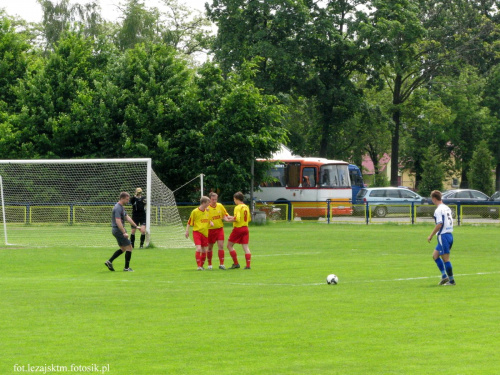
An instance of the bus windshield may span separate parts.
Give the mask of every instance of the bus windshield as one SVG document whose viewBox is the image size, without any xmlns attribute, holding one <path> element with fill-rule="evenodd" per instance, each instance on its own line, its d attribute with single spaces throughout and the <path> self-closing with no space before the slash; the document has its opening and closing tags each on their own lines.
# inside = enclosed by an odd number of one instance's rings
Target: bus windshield
<svg viewBox="0 0 500 375">
<path fill-rule="evenodd" d="M 348 170 L 348 165 L 339 165 L 330 164 L 321 166 L 320 171 L 320 186 L 323 187 L 342 188 L 346 188 L 351 186 Z"/>
</svg>

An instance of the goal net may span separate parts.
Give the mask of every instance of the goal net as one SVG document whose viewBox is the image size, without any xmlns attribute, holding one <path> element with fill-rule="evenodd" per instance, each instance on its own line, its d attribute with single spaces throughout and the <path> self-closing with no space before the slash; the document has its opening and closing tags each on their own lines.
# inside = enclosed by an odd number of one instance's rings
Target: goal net
<svg viewBox="0 0 500 375">
<path fill-rule="evenodd" d="M 141 187 L 146 200 L 146 246 L 150 243 L 156 247 L 167 248 L 184 248 L 193 246 L 192 242 L 184 237 L 184 229 L 172 191 L 160 180 L 151 168 L 151 159 L 73 159 L 69 160 L 0 160 L 0 245 L 37 246 L 116 247 L 116 241 L 111 233 L 111 210 L 118 200 L 120 192 L 125 191 L 133 195 L 136 188 Z M 132 208 L 129 204 L 125 209 L 132 218 Z M 130 225 L 126 223 L 127 230 L 130 234 Z M 136 237 L 140 237 L 140 232 L 137 228 Z"/>
</svg>

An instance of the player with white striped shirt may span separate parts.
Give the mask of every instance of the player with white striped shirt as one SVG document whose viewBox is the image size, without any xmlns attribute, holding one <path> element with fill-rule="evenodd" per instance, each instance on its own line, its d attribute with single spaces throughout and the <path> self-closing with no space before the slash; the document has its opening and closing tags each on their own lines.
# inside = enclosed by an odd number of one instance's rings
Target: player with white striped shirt
<svg viewBox="0 0 500 375">
<path fill-rule="evenodd" d="M 432 202 L 437 206 L 434 215 L 436 225 L 428 239 L 429 244 L 433 236 L 437 234 L 438 243 L 433 253 L 433 258 L 442 274 L 442 277 L 439 285 L 455 285 L 452 266 L 450 260 L 450 253 L 453 243 L 453 223 L 452 212 L 450 208 L 442 202 L 442 195 L 440 191 L 436 190 L 431 192 Z"/>
</svg>

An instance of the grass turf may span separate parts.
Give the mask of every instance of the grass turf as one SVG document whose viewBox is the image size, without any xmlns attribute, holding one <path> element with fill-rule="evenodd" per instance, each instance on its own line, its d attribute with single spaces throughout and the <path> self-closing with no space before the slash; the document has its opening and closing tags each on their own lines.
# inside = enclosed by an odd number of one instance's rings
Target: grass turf
<svg viewBox="0 0 500 375">
<path fill-rule="evenodd" d="M 0 276 L 2 323 L 0 334 L 2 346 L 1 374 L 20 373 L 14 366 L 66 366 L 69 373 L 72 365 L 109 365 L 109 374 L 432 374 L 444 372 L 451 374 L 498 374 L 497 350 L 500 342 L 498 285 L 500 281 L 498 227 L 460 227 L 455 229 L 455 242 L 451 258 L 457 281 L 457 287 L 438 287 L 439 272 L 431 257 L 435 242 L 428 244 L 426 239 L 433 227 L 429 225 L 402 226 L 394 225 L 331 225 L 303 222 L 251 227 L 252 270 L 196 271 L 194 250 L 136 249 L 131 263 L 134 273 L 120 272 L 124 262 L 123 255 L 114 262 L 117 272 L 109 272 L 103 263 L 117 249 L 75 248 L 0 248 Z M 335 286 L 327 285 L 325 279 L 329 273 L 336 273 L 341 281 Z M 245 264 L 241 247 L 237 246 L 240 263 Z M 220 264 L 214 251 L 214 269 Z M 232 264 L 226 250 L 226 265 Z"/>
</svg>

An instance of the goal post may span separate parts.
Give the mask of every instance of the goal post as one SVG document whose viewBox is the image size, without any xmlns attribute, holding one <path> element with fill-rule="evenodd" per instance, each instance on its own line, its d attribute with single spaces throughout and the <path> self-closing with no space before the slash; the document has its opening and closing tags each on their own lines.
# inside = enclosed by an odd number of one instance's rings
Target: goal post
<svg viewBox="0 0 500 375">
<path fill-rule="evenodd" d="M 161 181 L 152 169 L 152 162 L 150 158 L 130 158 L 126 159 L 70 159 L 0 160 L 0 173 L 3 193 L 1 197 L 3 231 L 4 243 L 25 246 L 45 246 L 108 247 L 116 246 L 116 241 L 111 234 L 111 210 L 118 200 L 120 192 L 125 191 L 133 195 L 136 188 L 141 186 L 146 200 L 146 245 L 150 238 L 154 247 L 167 248 L 184 248 L 193 246 L 192 242 L 184 237 L 184 229 L 172 191 Z M 132 207 L 128 204 L 124 209 L 132 217 Z M 124 224 L 130 234 L 130 224 Z M 140 234 L 139 228 L 135 234 L 139 240 Z"/>
</svg>

